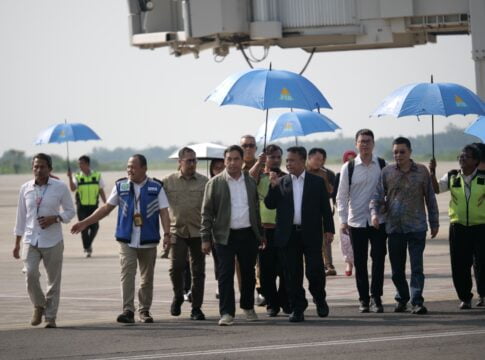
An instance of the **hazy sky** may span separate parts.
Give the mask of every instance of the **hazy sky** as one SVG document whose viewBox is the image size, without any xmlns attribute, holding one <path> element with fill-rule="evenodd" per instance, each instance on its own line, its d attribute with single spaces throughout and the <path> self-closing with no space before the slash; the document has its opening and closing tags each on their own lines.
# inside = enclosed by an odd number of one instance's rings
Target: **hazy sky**
<svg viewBox="0 0 485 360">
<path fill-rule="evenodd" d="M 248 68 L 241 54 L 234 49 L 221 64 L 214 61 L 211 51 L 202 52 L 198 60 L 191 55 L 178 58 L 169 55 L 168 49 L 142 50 L 130 46 L 127 2 L 123 0 L 1 0 L 0 8 L 0 120 L 3 127 L 0 137 L 0 152 L 13 148 L 32 153 L 42 151 L 65 154 L 65 146 L 57 144 L 34 146 L 33 142 L 40 131 L 65 119 L 71 122 L 82 122 L 92 127 L 104 140 L 70 144 L 71 156 L 76 157 L 96 146 L 109 148 L 184 145 L 190 142 L 220 141 L 226 145 L 237 142 L 241 134 L 254 133 L 264 119 L 264 111 L 238 106 L 219 107 L 214 103 L 203 101 L 210 91 L 230 74 Z M 371 127 L 378 136 L 428 134 L 431 123 L 426 119 L 419 122 L 414 118 L 368 118 L 385 96 L 395 89 L 407 83 L 428 81 L 432 73 L 436 82 L 457 82 L 475 91 L 474 64 L 471 58 L 471 36 L 443 36 L 434 44 L 401 49 L 316 53 L 305 74 L 324 94 L 334 109 L 323 112 L 340 125 L 344 136 L 351 136 L 361 127 Z M 261 67 L 268 67 L 271 60 L 273 68 L 300 72 L 309 55 L 301 50 L 284 50 L 274 47 Z M 449 119 L 437 117 L 436 131 L 443 130 L 450 121 L 465 126 L 475 118 L 456 116 Z M 324 134 L 309 137 L 323 140 L 339 134 Z M 255 56 L 262 53 L 261 48 L 254 48 Z M 273 115 L 282 111 L 270 110 Z"/>
</svg>

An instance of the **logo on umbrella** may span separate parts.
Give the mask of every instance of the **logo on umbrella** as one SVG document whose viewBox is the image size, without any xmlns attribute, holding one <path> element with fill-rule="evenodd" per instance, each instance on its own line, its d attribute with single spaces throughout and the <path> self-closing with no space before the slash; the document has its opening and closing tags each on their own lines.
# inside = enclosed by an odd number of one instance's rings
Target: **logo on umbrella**
<svg viewBox="0 0 485 360">
<path fill-rule="evenodd" d="M 292 122 L 288 121 L 284 124 L 283 131 L 293 131 L 293 126 Z"/>
<path fill-rule="evenodd" d="M 60 137 L 65 137 L 65 133 L 64 130 L 61 130 L 61 132 L 59 134 Z"/>
<path fill-rule="evenodd" d="M 280 96 L 280 100 L 292 101 L 294 100 L 287 88 L 283 88 L 281 91 Z"/>
<path fill-rule="evenodd" d="M 456 95 L 454 97 L 456 106 L 459 107 L 467 107 L 467 105 L 460 96 Z"/>
</svg>

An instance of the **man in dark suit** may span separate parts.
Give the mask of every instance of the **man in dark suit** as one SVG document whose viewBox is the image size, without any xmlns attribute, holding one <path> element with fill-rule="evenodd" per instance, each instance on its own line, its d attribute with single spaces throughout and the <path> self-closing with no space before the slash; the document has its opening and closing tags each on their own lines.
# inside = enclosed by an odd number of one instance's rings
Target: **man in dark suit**
<svg viewBox="0 0 485 360">
<path fill-rule="evenodd" d="M 277 173 L 270 171 L 270 188 L 265 199 L 266 208 L 277 210 L 274 243 L 279 249 L 279 256 L 284 269 L 284 273 L 292 312 L 289 318 L 289 322 L 299 322 L 304 321 L 304 312 L 308 304 L 303 286 L 303 255 L 305 258 L 305 271 L 309 284 L 309 289 L 316 304 L 318 317 L 328 317 L 329 310 L 326 302 L 325 283 L 325 277 L 322 254 L 322 248 L 323 230 L 325 234 L 325 241 L 332 241 L 334 233 L 334 224 L 328 196 L 324 181 L 321 177 L 305 172 L 306 150 L 302 147 L 290 147 L 287 151 L 286 163 L 289 174 L 279 178 Z"/>
</svg>

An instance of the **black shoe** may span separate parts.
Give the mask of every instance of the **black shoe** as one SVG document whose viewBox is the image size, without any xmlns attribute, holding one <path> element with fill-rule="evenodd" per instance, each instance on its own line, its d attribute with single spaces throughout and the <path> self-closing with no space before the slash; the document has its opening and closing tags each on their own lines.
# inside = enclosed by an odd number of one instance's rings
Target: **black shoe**
<svg viewBox="0 0 485 360">
<path fill-rule="evenodd" d="M 327 317 L 329 313 L 329 308 L 327 302 L 324 300 L 321 304 L 317 304 L 316 306 L 317 314 L 319 317 Z"/>
<path fill-rule="evenodd" d="M 282 309 L 284 314 L 290 315 L 292 312 L 291 308 L 288 304 L 287 306 L 283 306 Z"/>
<path fill-rule="evenodd" d="M 369 313 L 369 302 L 367 301 L 360 301 L 359 310 L 360 313 Z"/>
<path fill-rule="evenodd" d="M 374 313 L 383 313 L 384 311 L 384 309 L 382 303 L 380 299 L 372 299 L 370 307 L 370 311 L 371 311 Z"/>
<path fill-rule="evenodd" d="M 399 303 L 396 303 L 394 310 L 395 313 L 403 313 L 407 311 L 407 303 L 397 302 Z"/>
<path fill-rule="evenodd" d="M 122 314 L 120 314 L 117 318 L 117 322 L 122 323 L 133 323 L 135 322 L 134 317 L 134 312 L 133 312 L 129 310 L 124 310 Z"/>
<path fill-rule="evenodd" d="M 139 314 L 139 318 L 140 322 L 145 323 L 152 323 L 154 322 L 153 318 L 150 313 L 149 311 L 145 310 L 146 311 L 141 311 Z"/>
<path fill-rule="evenodd" d="M 181 313 L 181 305 L 182 305 L 184 301 L 182 297 L 182 299 L 176 299 L 174 298 L 171 305 L 170 311 L 172 316 L 179 316 Z"/>
<path fill-rule="evenodd" d="M 303 322 L 304 320 L 304 316 L 303 312 L 295 311 L 289 316 L 289 322 Z"/>
<path fill-rule="evenodd" d="M 267 309 L 267 315 L 270 317 L 275 317 L 279 314 L 280 310 L 279 308 L 271 308 Z"/>
<path fill-rule="evenodd" d="M 424 305 L 420 304 L 422 305 L 417 305 L 413 306 L 412 313 L 412 314 L 423 315 L 428 313 L 427 309 Z"/>
<path fill-rule="evenodd" d="M 206 319 L 204 314 L 201 310 L 200 308 L 193 308 L 191 312 L 190 319 L 193 320 L 204 320 Z"/>
<path fill-rule="evenodd" d="M 460 311 L 461 310 L 465 310 L 472 309 L 472 305 L 471 300 L 467 301 L 462 301 L 459 306 Z"/>
<path fill-rule="evenodd" d="M 479 297 L 479 299 L 477 303 L 476 304 L 477 307 L 484 307 L 485 305 L 485 297 Z"/>
</svg>

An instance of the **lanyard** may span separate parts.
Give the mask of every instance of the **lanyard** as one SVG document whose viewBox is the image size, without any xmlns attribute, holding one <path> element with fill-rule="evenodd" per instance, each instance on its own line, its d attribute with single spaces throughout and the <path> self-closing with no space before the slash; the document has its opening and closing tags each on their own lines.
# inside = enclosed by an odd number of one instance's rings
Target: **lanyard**
<svg viewBox="0 0 485 360">
<path fill-rule="evenodd" d="M 36 193 L 36 214 L 38 215 L 40 207 L 40 206 L 45 195 L 46 191 L 48 187 L 48 184 L 46 184 L 44 189 L 42 193 L 42 195 L 40 195 L 40 190 L 39 192 L 40 187 L 38 186 L 35 187 Z"/>
</svg>

